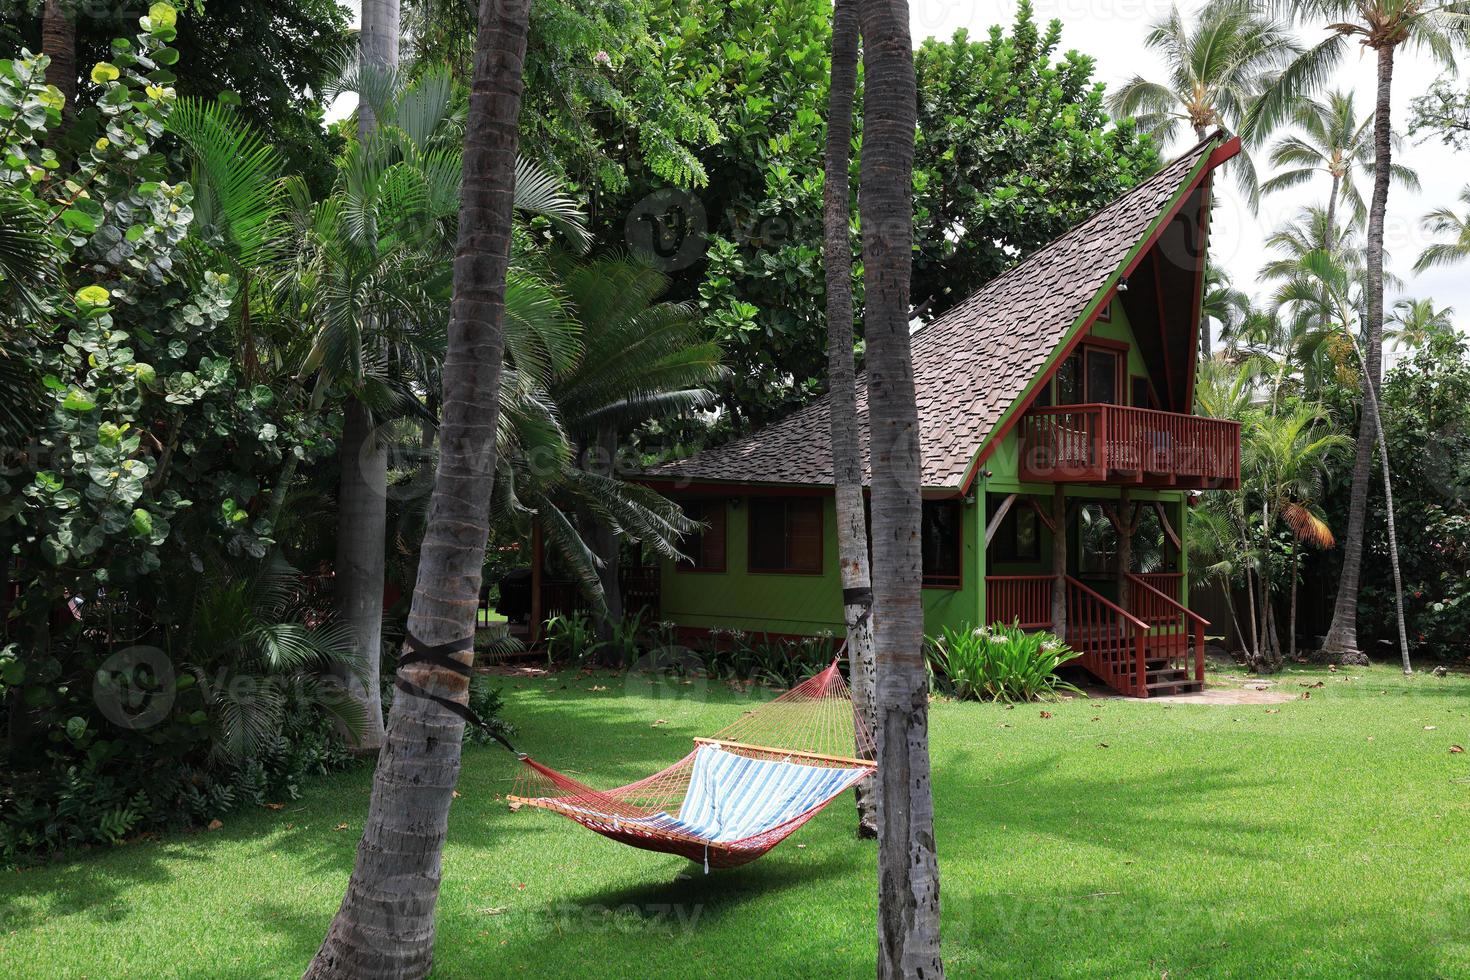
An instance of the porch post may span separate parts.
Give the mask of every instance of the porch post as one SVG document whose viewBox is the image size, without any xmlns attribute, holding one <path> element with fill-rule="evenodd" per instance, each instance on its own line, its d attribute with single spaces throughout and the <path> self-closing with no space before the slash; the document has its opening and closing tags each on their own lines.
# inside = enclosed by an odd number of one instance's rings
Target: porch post
<svg viewBox="0 0 1470 980">
<path fill-rule="evenodd" d="M 1066 635 L 1066 587 L 1067 547 L 1067 504 L 1064 485 L 1054 483 L 1052 514 L 1052 559 L 1054 579 L 1052 594 L 1051 613 L 1053 632 L 1064 640 Z"/>
<path fill-rule="evenodd" d="M 1130 487 L 1124 486 L 1121 490 L 1114 523 L 1117 537 L 1117 584 L 1119 605 L 1125 610 L 1130 611 L 1131 590 L 1128 576 L 1131 565 L 1132 536 L 1135 525 L 1132 515 L 1131 492 Z"/>
</svg>

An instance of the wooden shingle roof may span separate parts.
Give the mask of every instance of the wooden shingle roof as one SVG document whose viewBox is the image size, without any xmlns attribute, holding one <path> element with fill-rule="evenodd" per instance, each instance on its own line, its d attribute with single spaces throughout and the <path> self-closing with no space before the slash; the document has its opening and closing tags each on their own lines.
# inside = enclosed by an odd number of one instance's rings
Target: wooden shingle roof
<svg viewBox="0 0 1470 980">
<path fill-rule="evenodd" d="M 1219 142 L 1212 136 L 912 335 L 911 341 L 920 428 L 922 485 L 927 488 L 960 489 L 972 461 L 1009 408 L 1026 390 L 1097 297 L 1111 284 L 1130 254 L 1180 196 Z M 825 397 L 750 435 L 685 459 L 649 467 L 644 476 L 677 481 L 830 485 L 833 479 L 830 449 L 829 400 Z M 865 377 L 857 377 L 858 419 L 867 470 L 867 413 Z"/>
</svg>

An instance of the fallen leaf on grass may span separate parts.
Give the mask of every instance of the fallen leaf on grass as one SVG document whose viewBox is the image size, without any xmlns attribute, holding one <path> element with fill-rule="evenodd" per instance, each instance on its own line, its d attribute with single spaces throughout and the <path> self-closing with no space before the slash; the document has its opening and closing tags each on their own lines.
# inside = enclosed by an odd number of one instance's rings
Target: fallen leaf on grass
<svg viewBox="0 0 1470 980">
<path fill-rule="evenodd" d="M 1274 714 L 1279 713 L 1280 709 L 1270 708 L 1266 709 L 1266 713 L 1270 714 Z"/>
<path fill-rule="evenodd" d="M 523 890 L 527 887 L 527 883 L 517 883 L 515 887 L 518 890 Z"/>
<path fill-rule="evenodd" d="M 1101 716 L 1095 716 L 1090 720 L 1095 722 L 1101 720 Z"/>
<path fill-rule="evenodd" d="M 1098 743 L 1100 748 L 1106 749 L 1110 747 L 1109 743 L 1103 742 Z"/>
<path fill-rule="evenodd" d="M 219 830 L 223 827 L 223 823 L 218 819 L 212 819 L 207 826 L 207 829 L 211 831 Z"/>
<path fill-rule="evenodd" d="M 1465 750 L 1462 746 L 1458 745 L 1451 745 L 1449 750 L 1451 754 L 1461 754 L 1465 752 Z"/>
<path fill-rule="evenodd" d="M 592 692 L 604 692 L 608 690 L 607 686 L 603 685 L 594 685 L 588 689 Z"/>
<path fill-rule="evenodd" d="M 338 824 L 334 829 L 337 831 L 343 831 L 348 829 L 348 823 L 344 822 Z"/>
<path fill-rule="evenodd" d="M 518 801 L 512 801 L 508 804 L 510 812 L 515 812 L 522 808 L 523 804 Z"/>
<path fill-rule="evenodd" d="M 497 916 L 503 914 L 508 910 L 504 907 L 490 907 L 479 910 L 482 914 L 493 916 Z"/>
<path fill-rule="evenodd" d="M 1053 717 L 1052 713 L 1045 710 L 1040 710 L 1040 717 L 1043 719 L 1049 719 Z"/>
<path fill-rule="evenodd" d="M 461 797 L 461 793 L 457 790 L 452 790 L 452 798 L 457 799 Z"/>
<path fill-rule="evenodd" d="M 265 805 L 268 810 L 279 811 L 285 807 L 285 803 L 266 803 Z"/>
<path fill-rule="evenodd" d="M 1310 691 L 1305 691 L 1301 693 L 1301 700 L 1310 700 L 1311 696 Z"/>
<path fill-rule="evenodd" d="M 805 844 L 798 844 L 796 845 L 797 849 L 804 849 L 808 846 Z"/>
<path fill-rule="evenodd" d="M 662 726 L 667 724 L 667 721 L 663 719 L 659 719 L 654 721 L 650 727 L 657 727 Z"/>
<path fill-rule="evenodd" d="M 1429 731 L 1433 731 L 1437 729 L 1437 726 L 1431 725 L 1426 725 L 1422 730 Z"/>
</svg>

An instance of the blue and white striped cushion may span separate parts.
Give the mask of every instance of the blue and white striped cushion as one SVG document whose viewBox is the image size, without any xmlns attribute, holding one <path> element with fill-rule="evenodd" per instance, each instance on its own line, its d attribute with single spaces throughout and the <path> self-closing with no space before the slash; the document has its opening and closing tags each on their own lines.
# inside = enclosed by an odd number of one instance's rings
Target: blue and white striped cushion
<svg viewBox="0 0 1470 980">
<path fill-rule="evenodd" d="M 656 815 L 647 822 L 719 844 L 749 838 L 783 824 L 830 800 L 867 773 L 865 769 L 831 768 L 749 758 L 711 746 L 702 746 L 696 751 L 689 788 L 677 816 Z"/>
</svg>

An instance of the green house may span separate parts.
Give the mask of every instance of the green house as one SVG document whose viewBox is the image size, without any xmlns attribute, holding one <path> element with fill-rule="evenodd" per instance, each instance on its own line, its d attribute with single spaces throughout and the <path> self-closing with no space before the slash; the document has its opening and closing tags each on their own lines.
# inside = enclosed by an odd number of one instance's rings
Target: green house
<svg viewBox="0 0 1470 980">
<path fill-rule="evenodd" d="M 1197 689 L 1203 682 L 1204 620 L 1189 610 L 1184 544 L 1185 511 L 1195 493 L 1239 485 L 1239 430 L 1235 423 L 1192 416 L 1213 173 L 1240 148 L 1217 134 L 913 334 L 912 347 L 921 432 L 925 631 L 1000 621 L 1062 633 L 1083 655 L 1079 662 L 1106 685 L 1135 696 Z M 688 562 L 665 562 L 656 574 L 658 614 L 694 643 L 726 629 L 786 638 L 843 632 L 829 438 L 829 405 L 825 398 L 741 440 L 650 469 L 639 479 L 681 501 L 708 529 L 685 543 Z M 866 439 L 864 384 L 859 375 L 857 425 Z"/>
</svg>

